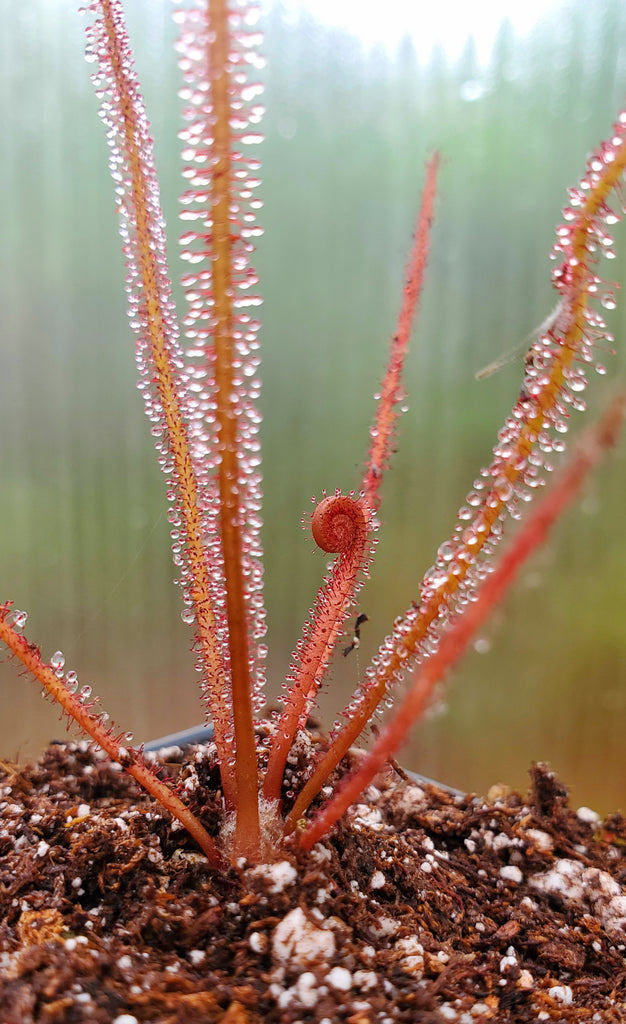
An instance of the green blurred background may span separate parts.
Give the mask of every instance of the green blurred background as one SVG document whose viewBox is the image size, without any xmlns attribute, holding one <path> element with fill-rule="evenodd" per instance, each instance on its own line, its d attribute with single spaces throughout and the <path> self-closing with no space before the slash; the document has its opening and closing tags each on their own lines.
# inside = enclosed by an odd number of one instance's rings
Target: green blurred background
<svg viewBox="0 0 626 1024">
<path fill-rule="evenodd" d="M 455 50 L 447 43 L 453 19 L 442 4 L 437 44 L 404 34 L 400 16 L 381 10 L 383 41 L 364 40 L 344 26 L 324 24 L 313 10 L 273 6 L 264 16 L 267 58 L 262 237 L 256 258 L 263 289 L 265 531 L 270 697 L 279 692 L 289 657 L 325 566 L 299 522 L 321 491 L 358 486 L 377 386 L 398 306 L 426 156 L 436 146 L 445 154 L 427 288 L 405 378 L 411 399 L 398 431 L 398 453 L 386 483 L 378 555 L 359 607 L 368 614 L 359 655 L 336 659 L 320 706 L 327 726 L 342 707 L 395 616 L 418 594 L 419 579 L 431 563 L 520 388 L 521 360 L 478 383 L 473 374 L 521 340 L 554 306 L 548 255 L 568 185 L 578 182 L 589 151 L 607 134 L 626 93 L 626 9 L 620 0 L 572 0 L 549 5 L 531 27 L 491 23 L 492 46 L 470 38 Z M 165 494 L 138 394 L 105 141 L 84 60 L 82 20 L 67 5 L 33 0 L 3 5 L 0 86 L 2 216 L 0 220 L 0 596 L 29 611 L 28 634 L 48 657 L 60 646 L 83 683 L 91 683 L 116 721 L 143 740 L 201 721 L 197 685 L 170 558 Z M 448 683 L 444 710 L 419 726 L 401 758 L 406 765 L 458 786 L 483 792 L 496 781 L 523 786 L 531 759 L 548 759 L 574 791 L 574 801 L 604 811 L 626 806 L 626 635 L 625 444 L 605 462 L 550 543 L 523 571 L 519 585 Z M 177 73 L 168 4 L 137 0 L 129 5 L 129 22 L 154 133 L 175 276 L 179 181 Z M 0 664 L 0 752 L 24 760 L 64 733 L 56 712 L 13 664 Z M 623 302 L 610 318 L 618 356 L 605 355 L 609 376 L 592 380 L 588 404 L 600 409 L 614 378 L 625 379 L 626 314 Z M 602 269 L 624 284 L 626 231 L 617 231 L 620 258 Z"/>
</svg>

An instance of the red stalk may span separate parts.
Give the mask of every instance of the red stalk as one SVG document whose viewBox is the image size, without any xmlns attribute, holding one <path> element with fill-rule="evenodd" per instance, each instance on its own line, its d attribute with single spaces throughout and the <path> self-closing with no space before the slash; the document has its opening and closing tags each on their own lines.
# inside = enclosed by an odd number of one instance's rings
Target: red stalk
<svg viewBox="0 0 626 1024">
<path fill-rule="evenodd" d="M 365 564 L 365 534 L 360 542 L 363 547 L 354 550 L 349 562 L 342 557 L 336 561 L 329 587 L 320 589 L 314 606 L 311 622 L 306 624 L 303 638 L 296 653 L 297 672 L 287 698 L 285 709 L 279 720 L 277 734 L 273 743 L 264 784 L 264 795 L 269 799 L 278 799 L 286 758 L 298 726 L 302 724 L 318 689 L 332 652 L 333 646 L 353 601 L 359 571 Z M 426 178 L 411 251 L 407 265 L 403 299 L 396 329 L 390 344 L 390 356 L 381 386 L 375 420 L 370 432 L 372 438 L 362 487 L 370 517 L 378 509 L 381 500 L 379 494 L 384 472 L 388 465 L 395 423 L 398 415 L 398 403 L 402 400 L 401 377 L 426 269 L 440 158 L 436 152 L 427 163 Z M 316 542 L 324 551 L 340 551 L 339 547 L 327 546 L 322 528 L 322 515 L 331 499 L 326 498 L 314 513 L 312 525 Z M 316 537 L 316 521 L 320 531 Z M 357 529 L 355 539 L 361 534 Z"/>
<path fill-rule="evenodd" d="M 426 178 L 411 251 L 405 272 L 406 278 L 401 309 L 394 335 L 391 342 L 389 359 L 381 386 L 374 424 L 370 432 L 372 438 L 362 488 L 369 506 L 374 514 L 382 501 L 379 493 L 384 471 L 389 463 L 395 423 L 398 416 L 398 403 L 402 400 L 401 377 L 410 337 L 423 284 L 428 258 L 430 231 L 433 218 L 440 158 L 439 153 L 435 153 L 428 161 L 426 169 Z"/>
<path fill-rule="evenodd" d="M 297 668 L 271 747 L 263 789 L 266 799 L 275 800 L 279 799 L 286 759 L 298 728 L 304 724 L 320 685 L 338 634 L 344 622 L 357 587 L 359 574 L 365 569 L 370 516 L 365 500 L 337 494 L 323 498 L 312 516 L 312 532 L 317 545 L 327 552 L 338 553 L 330 578 L 317 594 L 310 622 L 305 625 L 303 636 L 295 655 Z"/>
<path fill-rule="evenodd" d="M 209 0 L 209 18 L 212 31 L 209 38 L 209 65 L 213 139 L 211 172 L 212 218 L 211 242 L 213 259 L 212 286 L 214 305 L 214 345 L 219 463 L 220 527 L 224 565 L 232 695 L 232 709 L 236 752 L 237 820 L 235 842 L 235 856 L 258 857 L 260 846 L 257 761 L 252 712 L 252 693 L 248 646 L 248 621 L 243 582 L 241 521 L 243 512 L 239 497 L 241 475 L 238 454 L 238 419 L 233 370 L 234 350 L 232 292 L 231 202 L 232 148 L 230 121 L 232 116 L 229 80 L 229 52 L 232 45 L 228 23 L 229 13 L 225 0 Z"/>
</svg>

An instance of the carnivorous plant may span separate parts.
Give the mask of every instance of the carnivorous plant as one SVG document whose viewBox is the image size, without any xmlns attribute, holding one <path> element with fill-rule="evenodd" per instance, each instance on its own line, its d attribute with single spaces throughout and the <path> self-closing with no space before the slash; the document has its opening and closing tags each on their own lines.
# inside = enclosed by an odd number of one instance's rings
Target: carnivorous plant
<svg viewBox="0 0 626 1024">
<path fill-rule="evenodd" d="M 57 654 L 48 663 L 23 633 L 26 615 L 7 602 L 0 607 L 0 639 L 74 721 L 188 830 L 216 869 L 242 858 L 254 863 L 272 858 L 282 842 L 299 842 L 306 849 L 324 835 L 394 753 L 425 706 L 432 691 L 509 584 L 517 565 L 540 540 L 603 450 L 613 442 L 625 407 L 621 396 L 612 403 L 599 426 L 586 436 L 560 480 L 536 509 L 500 563 L 493 556 L 509 519 L 515 519 L 543 480 L 542 465 L 547 455 L 560 452 L 572 409 L 579 409 L 598 343 L 608 338 L 599 307 L 612 288 L 604 280 L 600 258 L 611 251 L 610 228 L 618 219 L 626 157 L 626 112 L 621 113 L 608 140 L 592 155 L 580 185 L 572 189 L 552 254 L 558 306 L 527 353 L 522 389 L 500 432 L 490 462 L 469 491 L 452 536 L 442 544 L 410 607 L 397 618 L 326 745 L 320 746 L 294 799 L 286 799 L 283 784 L 287 758 L 310 713 L 362 581 L 370 569 L 384 474 L 389 464 L 403 393 L 403 363 L 426 269 L 440 157 L 429 157 L 399 317 L 379 393 L 363 477 L 352 492 L 325 494 L 311 517 L 314 542 L 336 558 L 316 597 L 294 653 L 283 710 L 272 721 L 266 741 L 255 727 L 263 706 L 265 632 L 262 577 L 256 273 L 250 263 L 258 227 L 258 160 L 250 155 L 259 136 L 258 36 L 254 4 L 208 0 L 176 15 L 186 114 L 183 135 L 186 187 L 182 200 L 184 277 L 187 305 L 183 318 L 184 347 L 173 302 L 152 141 L 119 0 L 89 0 L 87 52 L 107 134 L 126 268 L 130 321 L 135 334 L 140 387 L 167 487 L 173 552 L 186 620 L 191 626 L 207 712 L 212 719 L 226 819 L 235 827 L 212 836 L 202 822 L 202 807 L 188 807 L 172 782 L 164 781 L 100 709 L 89 685 L 82 686 Z M 351 778 L 309 820 L 309 808 L 399 679 L 412 676 L 406 699 Z"/>
</svg>

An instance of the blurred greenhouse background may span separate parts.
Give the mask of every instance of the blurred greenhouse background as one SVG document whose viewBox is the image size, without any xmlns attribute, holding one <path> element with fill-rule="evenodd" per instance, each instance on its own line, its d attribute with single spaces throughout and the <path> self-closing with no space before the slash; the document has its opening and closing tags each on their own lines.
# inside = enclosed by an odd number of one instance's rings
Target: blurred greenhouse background
<svg viewBox="0 0 626 1024">
<path fill-rule="evenodd" d="M 256 260 L 263 294 L 265 534 L 270 696 L 274 699 L 326 563 L 299 522 L 323 489 L 358 487 L 377 387 L 395 321 L 427 154 L 438 147 L 444 158 L 426 292 L 407 370 L 408 410 L 399 424 L 397 456 L 386 483 L 378 554 L 358 608 L 368 615 L 359 652 L 336 660 L 321 705 L 326 726 L 344 705 L 395 616 L 417 596 L 420 578 L 453 528 L 456 514 L 519 391 L 521 356 L 488 379 L 475 381 L 475 373 L 522 340 L 554 307 L 548 256 L 568 187 L 581 177 L 589 151 L 606 135 L 626 95 L 626 8 L 621 0 L 571 0 L 545 6 L 532 26 L 490 23 L 490 47 L 470 38 L 455 52 L 446 46 L 445 6 L 434 46 L 395 28 L 378 42 L 322 20 L 313 9 L 273 6 L 263 15 L 267 55 L 263 227 Z M 83 53 L 83 23 L 69 5 L 33 0 L 3 6 L 0 84 L 2 218 L 0 222 L 0 598 L 29 611 L 27 633 L 48 658 L 58 647 L 119 723 L 143 740 L 201 721 L 198 688 L 171 564 L 165 494 L 138 393 L 106 147 Z M 495 781 L 524 787 L 531 760 L 548 759 L 574 791 L 574 801 L 605 811 L 626 806 L 626 634 L 625 440 L 588 485 L 584 498 L 531 565 L 445 689 L 445 710 L 420 725 L 400 759 L 408 766 L 462 788 L 484 792 Z M 169 4 L 130 0 L 129 22 L 155 140 L 176 277 L 179 100 Z M 0 751 L 5 758 L 25 760 L 65 731 L 56 712 L 6 659 L 0 666 Z M 608 376 L 592 380 L 588 404 L 598 411 L 613 383 L 626 377 L 626 309 L 624 298 L 610 318 L 618 355 L 607 355 Z M 625 285 L 626 230 L 618 228 L 618 260 L 602 267 Z"/>
</svg>

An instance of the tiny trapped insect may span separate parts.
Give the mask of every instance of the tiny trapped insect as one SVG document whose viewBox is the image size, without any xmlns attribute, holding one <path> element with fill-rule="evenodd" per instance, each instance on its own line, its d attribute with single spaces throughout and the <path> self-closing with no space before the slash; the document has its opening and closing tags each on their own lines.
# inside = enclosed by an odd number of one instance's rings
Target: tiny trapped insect
<svg viewBox="0 0 626 1024">
<path fill-rule="evenodd" d="M 343 649 L 342 653 L 344 657 L 348 656 L 351 652 L 360 646 L 361 635 L 360 628 L 364 623 L 368 621 L 368 616 L 364 613 L 360 613 L 356 618 L 353 637 L 350 643 Z"/>
</svg>

